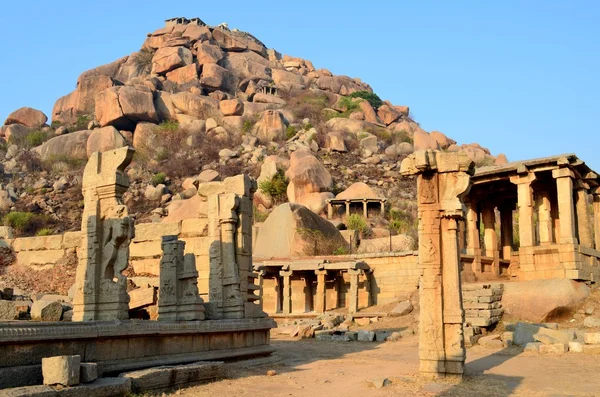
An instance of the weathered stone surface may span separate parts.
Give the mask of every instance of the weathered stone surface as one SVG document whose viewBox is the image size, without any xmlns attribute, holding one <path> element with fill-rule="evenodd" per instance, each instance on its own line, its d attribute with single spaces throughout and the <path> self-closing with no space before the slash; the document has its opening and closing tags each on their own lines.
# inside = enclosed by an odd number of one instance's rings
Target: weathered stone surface
<svg viewBox="0 0 600 397">
<path fill-rule="evenodd" d="M 285 139 L 286 130 L 288 123 L 281 112 L 276 110 L 268 110 L 263 112 L 260 119 L 253 128 L 253 132 L 262 143 L 266 144 L 270 142 Z"/>
<path fill-rule="evenodd" d="M 600 333 L 598 332 L 596 333 L 584 333 L 584 340 L 585 344 L 591 345 L 592 344 L 600 344 Z"/>
<path fill-rule="evenodd" d="M 413 250 L 416 244 L 413 238 L 405 234 L 401 234 L 390 237 L 385 237 L 373 239 L 362 239 L 357 253 L 366 253 L 389 252 L 391 245 L 391 250 L 395 252 L 409 251 Z"/>
<path fill-rule="evenodd" d="M 87 156 L 89 157 L 93 152 L 103 152 L 127 146 L 127 142 L 126 140 L 117 129 L 112 126 L 108 126 L 102 128 L 96 129 L 89 135 L 86 147 Z"/>
<path fill-rule="evenodd" d="M 594 317 L 586 317 L 583 323 L 584 327 L 593 328 L 600 327 L 600 318 Z"/>
<path fill-rule="evenodd" d="M 208 63 L 203 65 L 202 69 L 202 73 L 200 79 L 201 84 L 214 89 L 227 88 L 229 83 L 228 81 L 229 77 L 229 73 L 228 70 L 216 64 Z"/>
<path fill-rule="evenodd" d="M 205 43 L 199 43 L 196 45 L 197 57 L 197 64 L 202 65 L 212 63 L 216 64 L 218 62 L 223 59 L 224 55 L 223 51 L 217 46 Z"/>
<path fill-rule="evenodd" d="M 384 198 L 383 196 L 376 192 L 369 186 L 363 182 L 355 182 L 346 189 L 337 195 L 335 199 L 363 199 L 367 198 L 372 199 Z"/>
<path fill-rule="evenodd" d="M 96 97 L 95 111 L 96 117 L 102 126 L 113 125 L 118 129 L 122 129 L 132 131 L 135 124 L 140 121 L 145 121 L 157 123 L 158 119 L 154 103 L 152 92 L 148 88 L 139 86 L 134 87 L 130 86 L 118 86 L 110 88 L 99 93 Z"/>
<path fill-rule="evenodd" d="M 582 353 L 583 351 L 583 345 L 579 342 L 574 342 L 574 341 L 568 343 L 569 352 L 578 353 Z"/>
<path fill-rule="evenodd" d="M 421 130 L 414 131 L 413 140 L 414 150 L 416 151 L 421 150 L 434 149 L 434 150 L 438 149 L 438 144 L 434 137 L 426 132 Z"/>
<path fill-rule="evenodd" d="M 0 321 L 10 320 L 14 320 L 18 319 L 18 311 L 15 302 L 11 301 L 5 300 L 0 299 Z"/>
<path fill-rule="evenodd" d="M 4 140 L 8 142 L 18 142 L 25 138 L 29 134 L 30 128 L 20 124 L 12 124 L 10 125 L 0 127 L 0 137 L 4 137 Z"/>
<path fill-rule="evenodd" d="M 167 80 L 173 81 L 178 84 L 183 84 L 189 82 L 194 81 L 198 79 L 198 72 L 196 64 L 192 63 L 192 64 L 177 68 L 169 72 L 167 72 L 166 76 Z"/>
<path fill-rule="evenodd" d="M 396 121 L 401 117 L 401 113 L 391 106 L 384 104 L 378 108 L 377 113 L 378 117 L 387 125 L 389 125 Z"/>
<path fill-rule="evenodd" d="M 360 342 L 373 342 L 375 339 L 375 332 L 372 331 L 358 330 L 357 339 Z"/>
<path fill-rule="evenodd" d="M 182 200 L 178 200 L 171 202 L 168 207 L 168 216 L 162 219 L 162 222 L 176 222 L 196 218 L 207 215 L 207 203 L 200 196 L 196 195 L 188 199 Z"/>
<path fill-rule="evenodd" d="M 73 386 L 79 384 L 80 378 L 80 355 L 73 355 L 71 356 L 60 356 L 44 358 L 42 360 L 42 370 L 44 382 L 45 385 L 52 385 Z"/>
<path fill-rule="evenodd" d="M 341 152 L 346 152 L 347 150 L 343 135 L 342 133 L 336 131 L 332 131 L 327 134 L 326 140 L 325 147 L 331 150 Z"/>
<path fill-rule="evenodd" d="M 62 315 L 63 309 L 61 303 L 56 301 L 51 301 L 39 300 L 35 301 L 31 307 L 31 316 L 32 320 L 39 321 L 60 321 Z"/>
<path fill-rule="evenodd" d="M 139 393 L 158 389 L 173 388 L 178 388 L 200 382 L 204 382 L 221 378 L 226 375 L 226 369 L 223 362 L 202 362 L 192 364 L 176 366 L 166 366 L 124 373 L 118 375 L 123 378 L 130 379 L 132 383 L 132 392 Z"/>
<path fill-rule="evenodd" d="M 182 92 L 171 95 L 171 100 L 175 109 L 178 109 L 181 113 L 201 119 L 206 119 L 210 115 L 218 112 L 218 101 L 210 97 L 193 94 L 189 92 Z"/>
<path fill-rule="evenodd" d="M 193 56 L 190 50 L 184 47 L 163 47 L 156 51 L 152 59 L 152 74 L 164 74 L 177 68 L 191 64 L 193 61 Z"/>
<path fill-rule="evenodd" d="M 36 109 L 28 107 L 23 107 L 11 113 L 10 113 L 4 123 L 5 125 L 16 124 L 20 124 L 30 128 L 39 128 L 43 126 L 48 119 L 46 115 L 42 112 Z"/>
<path fill-rule="evenodd" d="M 288 200 L 292 203 L 304 204 L 310 198 L 310 193 L 320 193 L 329 191 L 331 189 L 333 182 L 330 174 L 316 157 L 308 151 L 300 150 L 292 153 L 290 157 L 290 166 L 286 173 L 289 180 L 287 191 Z"/>
<path fill-rule="evenodd" d="M 391 314 L 391 315 L 398 316 L 403 316 L 408 314 L 412 312 L 413 311 L 413 307 L 412 303 L 408 300 L 401 302 L 392 309 Z"/>
<path fill-rule="evenodd" d="M 478 344 L 479 344 L 486 347 L 495 348 L 502 348 L 504 345 L 502 341 L 500 339 L 500 335 L 488 335 L 490 336 L 485 336 L 478 339 Z"/>
<path fill-rule="evenodd" d="M 555 343 L 553 344 L 544 344 L 540 346 L 539 347 L 539 353 L 542 354 L 563 354 L 567 352 L 568 352 L 568 344 L 564 343 Z"/>
<path fill-rule="evenodd" d="M 358 120 L 354 120 L 337 117 L 331 119 L 327 121 L 325 126 L 328 131 L 334 131 L 350 133 L 356 135 L 357 135 L 375 125 L 364 121 Z"/>
<path fill-rule="evenodd" d="M 244 107 L 243 103 L 238 99 L 233 99 L 229 100 L 224 100 L 219 102 L 220 109 L 224 116 L 241 116 L 244 112 Z"/>
<path fill-rule="evenodd" d="M 56 387 L 43 385 L 21 387 L 10 389 L 10 397 L 53 397 L 57 396 L 64 397 L 77 397 L 82 396 L 89 397 L 128 396 L 131 392 L 131 379 L 125 378 L 100 378 L 94 382 L 87 384 L 82 384 L 58 390 Z"/>
<path fill-rule="evenodd" d="M 550 280 L 543 280 L 523 281 L 505 284 L 502 301 L 506 319 L 511 319 L 534 322 L 543 322 L 554 313 L 561 311 L 574 311 L 579 304 L 589 295 L 590 291 L 588 287 L 583 283 L 565 279 L 554 279 Z"/>
<path fill-rule="evenodd" d="M 254 256 L 258 258 L 285 258 L 295 256 L 302 256 L 314 253 L 315 246 L 318 252 L 331 254 L 336 248 L 347 245 L 339 231 L 331 223 L 320 217 L 305 207 L 297 204 L 287 203 L 276 207 L 259 229 L 254 247 Z M 324 236 L 317 240 L 315 245 L 314 237 L 315 234 Z"/>
<path fill-rule="evenodd" d="M 92 382 L 98 378 L 98 374 L 97 365 L 96 363 L 81 363 L 80 366 L 80 382 L 85 383 L 87 383 Z"/>
<path fill-rule="evenodd" d="M 513 336 L 513 343 L 519 345 L 524 345 L 531 342 L 539 341 L 545 344 L 559 343 L 567 343 L 574 340 L 575 336 L 573 332 L 559 331 L 546 328 L 538 324 L 530 324 L 521 322 L 517 322 Z"/>
<path fill-rule="evenodd" d="M 84 130 L 52 138 L 32 150 L 38 153 L 43 160 L 63 158 L 80 159 L 87 159 L 87 141 L 92 132 L 88 130 Z"/>
</svg>

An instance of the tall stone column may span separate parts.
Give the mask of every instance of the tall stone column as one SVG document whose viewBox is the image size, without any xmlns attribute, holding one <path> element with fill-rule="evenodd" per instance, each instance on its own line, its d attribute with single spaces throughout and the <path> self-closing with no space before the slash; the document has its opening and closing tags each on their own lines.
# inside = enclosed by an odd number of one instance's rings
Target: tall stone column
<svg viewBox="0 0 600 397">
<path fill-rule="evenodd" d="M 316 313 L 325 313 L 326 289 L 326 278 L 327 270 L 316 270 L 315 273 L 317 277 L 317 285 L 316 294 L 315 309 L 314 309 Z"/>
<path fill-rule="evenodd" d="M 519 235 L 520 247 L 530 247 L 534 246 L 534 234 L 533 211 L 533 194 L 531 186 L 532 182 L 535 181 L 536 177 L 534 173 L 527 173 L 511 177 L 510 180 L 512 183 L 517 185 L 519 222 Z"/>
<path fill-rule="evenodd" d="M 595 248 L 596 250 L 600 250 L 600 188 L 597 188 L 594 193 L 593 198 L 594 223 Z"/>
<path fill-rule="evenodd" d="M 541 245 L 547 245 L 552 244 L 553 228 L 553 224 L 551 204 L 549 194 L 547 190 L 543 190 L 538 193 L 537 198 L 539 218 L 539 236 Z"/>
<path fill-rule="evenodd" d="M 280 274 L 283 278 L 283 306 L 282 310 L 283 314 L 291 314 L 292 310 L 291 289 L 291 282 L 290 278 L 292 274 L 292 271 L 280 271 Z"/>
<path fill-rule="evenodd" d="M 457 222 L 464 217 L 462 198 L 467 194 L 470 188 L 470 177 L 474 170 L 474 164 L 466 154 L 457 152 L 447 153 L 428 150 L 414 153 L 401 162 L 401 175 L 417 175 L 419 230 L 420 303 L 421 309 L 419 323 L 419 346 L 420 370 L 423 374 L 436 377 L 441 376 L 462 376 L 464 369 L 465 354 L 463 328 L 464 316 L 460 276 L 460 259 Z"/>
<path fill-rule="evenodd" d="M 348 273 L 350 277 L 350 286 L 349 295 L 348 302 L 349 300 L 349 305 L 348 309 L 349 313 L 356 313 L 358 310 L 358 289 L 359 277 L 361 273 L 361 270 L 349 269 Z"/>
<path fill-rule="evenodd" d="M 365 199 L 363 202 L 363 215 L 366 220 L 368 217 L 368 203 Z"/>
<path fill-rule="evenodd" d="M 331 202 L 328 201 L 327 204 L 328 215 L 328 219 L 333 219 L 333 207 L 331 203 Z"/>
<path fill-rule="evenodd" d="M 73 314 L 73 321 L 101 321 L 129 319 L 128 308 L 127 279 L 122 273 L 129 265 L 129 245 L 134 233 L 133 221 L 128 214 L 128 208 L 123 204 L 122 197 L 129 186 L 129 180 L 124 171 L 133 158 L 134 150 L 126 147 L 101 153 L 96 152 L 91 155 L 85 168 L 83 176 L 82 191 L 84 199 L 84 208 L 82 218 L 82 242 L 76 274 Z"/>
<path fill-rule="evenodd" d="M 467 245 L 466 253 L 469 255 L 473 255 L 472 272 L 479 275 L 482 271 L 481 266 L 481 246 L 478 222 L 477 204 L 473 201 L 466 202 L 466 219 L 465 223 L 466 227 Z"/>
<path fill-rule="evenodd" d="M 501 236 L 502 258 L 506 260 L 510 260 L 512 255 L 513 229 L 513 218 L 512 214 L 513 210 L 512 206 L 500 206 Z"/>
<path fill-rule="evenodd" d="M 488 205 L 483 207 L 482 214 L 482 219 L 484 227 L 484 236 L 485 252 L 485 256 L 492 257 L 494 256 L 494 251 L 496 251 L 498 246 L 498 238 L 495 227 L 495 216 L 494 209 L 493 205 Z"/>
<path fill-rule="evenodd" d="M 576 244 L 577 240 L 575 230 L 575 220 L 573 196 L 573 182 L 574 174 L 569 168 L 562 168 L 553 170 L 552 175 L 556 179 L 560 225 L 560 244 Z"/>
<path fill-rule="evenodd" d="M 588 185 L 580 181 L 578 181 L 576 188 L 576 195 L 577 199 L 576 203 L 577 223 L 577 227 L 579 239 L 579 244 L 584 247 L 593 248 L 593 240 L 591 226 L 591 222 L 588 210 L 588 202 L 587 198 L 589 189 Z"/>
</svg>

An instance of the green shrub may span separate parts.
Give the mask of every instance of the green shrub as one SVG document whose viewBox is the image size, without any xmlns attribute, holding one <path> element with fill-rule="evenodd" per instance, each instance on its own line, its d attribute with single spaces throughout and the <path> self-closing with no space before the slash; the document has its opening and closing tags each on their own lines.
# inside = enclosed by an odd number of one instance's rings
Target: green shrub
<svg viewBox="0 0 600 397">
<path fill-rule="evenodd" d="M 29 212 L 22 212 L 17 211 L 11 212 L 4 216 L 3 221 L 4 225 L 12 228 L 19 234 L 34 234 L 38 230 L 42 228 L 45 222 L 45 218 L 43 216 L 39 215 Z"/>
<path fill-rule="evenodd" d="M 53 120 L 51 123 L 51 127 L 55 129 L 56 129 L 61 126 L 62 126 L 62 122 L 58 120 Z"/>
<path fill-rule="evenodd" d="M 25 139 L 27 144 L 27 147 L 31 148 L 39 146 L 45 142 L 49 137 L 47 133 L 43 131 L 33 131 L 26 135 Z"/>
<path fill-rule="evenodd" d="M 395 133 L 393 138 L 395 143 L 399 143 L 406 142 L 411 144 L 412 146 L 413 142 L 413 139 L 411 138 L 409 133 L 405 130 L 401 130 Z"/>
<path fill-rule="evenodd" d="M 69 132 L 74 132 L 84 130 L 86 130 L 90 121 L 91 121 L 91 117 L 89 115 L 85 114 L 78 114 L 76 120 L 74 124 L 68 128 Z"/>
<path fill-rule="evenodd" d="M 164 184 L 166 180 L 166 176 L 165 173 L 161 172 L 159 172 L 152 177 L 150 183 L 154 186 L 156 186 L 160 184 Z"/>
<path fill-rule="evenodd" d="M 291 125 L 286 128 L 286 137 L 288 140 L 294 137 L 295 136 L 297 132 L 295 127 Z"/>
<path fill-rule="evenodd" d="M 160 148 L 156 153 L 155 157 L 156 161 L 161 162 L 167 160 L 171 156 L 169 151 L 165 148 Z"/>
<path fill-rule="evenodd" d="M 43 228 L 39 230 L 38 230 L 36 234 L 36 236 L 47 236 L 52 235 L 52 229 L 48 228 Z"/>
<path fill-rule="evenodd" d="M 251 120 L 250 119 L 246 119 L 243 121 L 242 128 L 242 132 L 245 134 L 249 134 L 252 130 L 255 123 Z"/>
<path fill-rule="evenodd" d="M 383 102 L 377 94 L 367 91 L 358 91 L 349 95 L 350 98 L 362 98 L 368 101 L 375 110 L 377 110 L 383 103 Z"/>
<path fill-rule="evenodd" d="M 146 50 L 142 50 L 134 55 L 134 59 L 135 63 L 143 72 L 147 73 L 151 72 L 152 65 L 152 61 L 154 53 Z"/>
<path fill-rule="evenodd" d="M 66 155 L 56 155 L 48 157 L 46 160 L 41 161 L 43 168 L 49 171 L 62 172 L 69 170 L 79 170 L 83 168 L 87 162 L 85 159 L 74 158 Z"/>
<path fill-rule="evenodd" d="M 166 120 L 161 123 L 158 126 L 162 131 L 167 132 L 174 132 L 178 130 L 179 128 L 179 122 L 170 120 Z"/>
<path fill-rule="evenodd" d="M 310 122 L 308 123 L 307 123 L 303 125 L 303 129 L 306 131 L 308 131 L 313 128 L 313 126 Z"/>
<path fill-rule="evenodd" d="M 284 172 L 282 170 L 278 170 L 276 174 L 269 180 L 263 181 L 259 184 L 259 188 L 262 193 L 273 199 L 275 203 L 282 203 L 287 201 L 287 187 L 289 182 L 285 176 Z"/>
<path fill-rule="evenodd" d="M 347 255 L 348 253 L 348 251 L 346 247 L 339 247 L 333 251 L 333 255 Z"/>
<path fill-rule="evenodd" d="M 360 215 L 356 214 L 352 214 L 347 217 L 346 221 L 348 229 L 353 230 L 357 230 L 363 235 L 367 233 L 369 229 L 369 225 L 368 227 L 366 220 Z"/>
</svg>

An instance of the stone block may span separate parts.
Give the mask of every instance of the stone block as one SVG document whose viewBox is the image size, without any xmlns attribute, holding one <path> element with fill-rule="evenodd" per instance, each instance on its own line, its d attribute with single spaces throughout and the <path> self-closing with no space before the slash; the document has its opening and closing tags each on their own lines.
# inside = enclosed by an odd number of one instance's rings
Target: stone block
<svg viewBox="0 0 600 397">
<path fill-rule="evenodd" d="M 523 345 L 529 342 L 539 341 L 542 340 L 546 343 L 552 344 L 553 343 L 567 343 L 575 339 L 575 335 L 573 331 L 561 331 L 549 329 L 539 324 L 534 324 L 518 322 L 515 328 L 514 335 L 514 343 L 518 345 Z"/>
<path fill-rule="evenodd" d="M 6 226 L 0 226 L 0 239 L 6 239 L 4 240 L 13 239 L 14 237 L 13 228 Z"/>
<path fill-rule="evenodd" d="M 188 237 L 205 236 L 208 232 L 208 218 L 194 218 L 192 219 L 186 219 L 182 221 L 181 230 L 181 237 Z"/>
<path fill-rule="evenodd" d="M 363 342 L 373 342 L 375 338 L 375 333 L 372 331 L 359 330 L 357 336 L 357 340 Z"/>
<path fill-rule="evenodd" d="M 150 259 L 135 259 L 130 261 L 131 264 L 136 274 L 149 274 L 159 276 L 160 272 L 160 258 L 152 258 Z"/>
<path fill-rule="evenodd" d="M 54 266 L 59 260 L 65 256 L 65 250 L 61 249 L 56 250 L 30 251 L 24 251 L 16 252 L 16 259 L 18 264 L 24 266 L 31 267 L 34 265 L 49 265 Z"/>
<path fill-rule="evenodd" d="M 504 347 L 504 343 L 500 340 L 500 335 L 487 335 L 489 336 L 480 337 L 478 341 L 478 344 L 486 347 L 495 348 L 500 348 Z"/>
<path fill-rule="evenodd" d="M 97 379 L 98 377 L 97 363 L 81 363 L 80 366 L 80 382 L 84 383 L 88 383 L 93 381 Z"/>
<path fill-rule="evenodd" d="M 169 366 L 152 368 L 136 371 L 123 373 L 118 376 L 121 378 L 127 378 L 131 380 L 131 388 L 134 393 L 138 393 L 167 388 L 177 388 L 196 383 L 205 382 L 225 377 L 225 373 L 226 369 L 223 362 L 201 362 L 192 364 L 176 366 Z"/>
<path fill-rule="evenodd" d="M 81 232 L 65 232 L 63 236 L 62 248 L 67 249 L 73 248 L 77 248 L 81 247 L 83 236 Z"/>
<path fill-rule="evenodd" d="M 408 314 L 412 312 L 413 311 L 413 307 L 412 303 L 408 300 L 401 302 L 393 309 L 392 308 L 391 315 L 398 316 L 403 316 Z"/>
<path fill-rule="evenodd" d="M 129 292 L 130 299 L 129 306 L 129 310 L 133 309 L 154 304 L 156 301 L 156 292 L 155 288 L 152 287 L 148 288 L 140 288 L 133 290 Z"/>
<path fill-rule="evenodd" d="M 80 376 L 80 355 L 74 355 L 72 356 L 59 356 L 44 358 L 42 360 L 42 364 L 43 384 L 48 385 L 53 385 L 57 384 L 65 386 L 73 386 L 79 384 Z"/>
<path fill-rule="evenodd" d="M 391 332 L 389 331 L 376 331 L 375 334 L 375 340 L 378 342 L 384 342 L 391 334 Z"/>
<path fill-rule="evenodd" d="M 32 320 L 37 321 L 60 321 L 63 311 L 63 307 L 61 303 L 57 301 L 51 301 L 39 300 L 35 301 L 31 307 L 31 316 Z"/>
<path fill-rule="evenodd" d="M 130 243 L 130 258 L 147 258 L 158 257 L 162 256 L 161 240 L 159 239 L 154 241 L 134 242 Z"/>
<path fill-rule="evenodd" d="M 344 333 L 342 334 L 335 334 L 331 335 L 331 341 L 342 342 L 350 342 L 351 340 L 349 336 Z"/>
<path fill-rule="evenodd" d="M 579 342 L 569 342 L 568 344 L 569 350 L 570 352 L 579 353 L 583 352 L 583 345 Z"/>
<path fill-rule="evenodd" d="M 14 320 L 18 319 L 18 311 L 16 306 L 16 302 L 5 300 L 0 300 L 0 321 L 9 320 Z"/>
<path fill-rule="evenodd" d="M 594 317 L 586 317 L 583 323 L 584 327 L 591 328 L 593 328 L 600 327 L 600 318 Z"/>
<path fill-rule="evenodd" d="M 147 223 L 137 224 L 135 227 L 135 237 L 132 242 L 159 241 L 159 245 L 160 244 L 160 240 L 163 235 L 178 235 L 181 230 L 181 224 L 178 222 L 172 222 L 158 223 Z"/>
<path fill-rule="evenodd" d="M 64 247 L 62 245 L 63 235 L 53 235 L 51 236 L 42 236 L 34 237 L 18 238 L 13 241 L 12 247 L 15 252 L 26 251 L 58 250 L 62 249 Z"/>
<path fill-rule="evenodd" d="M 370 322 L 369 318 L 365 317 L 363 318 L 355 318 L 354 321 L 357 325 L 361 326 L 365 326 L 369 324 Z"/>
<path fill-rule="evenodd" d="M 600 332 L 598 333 L 585 333 L 584 336 L 584 341 L 587 346 L 587 344 L 591 345 L 596 344 L 600 344 Z"/>
<path fill-rule="evenodd" d="M 537 333 L 533 335 L 535 340 L 547 345 L 558 343 L 567 343 L 571 341 L 575 340 L 575 335 L 574 331 L 561 331 L 550 329 L 545 328 L 541 327 Z"/>
<path fill-rule="evenodd" d="M 345 334 L 353 341 L 357 341 L 358 335 L 358 333 L 353 331 L 347 331 Z"/>
<path fill-rule="evenodd" d="M 540 348 L 543 344 L 539 342 L 529 342 L 525 344 L 524 345 L 524 351 L 527 352 L 534 352 L 538 353 L 540 349 Z"/>
<path fill-rule="evenodd" d="M 600 344 L 589 345 L 587 344 L 582 346 L 583 348 L 583 353 L 588 354 L 593 354 L 595 355 L 600 354 Z"/>
<path fill-rule="evenodd" d="M 563 354 L 567 352 L 568 350 L 568 344 L 564 343 L 555 343 L 553 344 L 544 344 L 540 346 L 539 347 L 539 352 L 542 354 Z"/>
</svg>

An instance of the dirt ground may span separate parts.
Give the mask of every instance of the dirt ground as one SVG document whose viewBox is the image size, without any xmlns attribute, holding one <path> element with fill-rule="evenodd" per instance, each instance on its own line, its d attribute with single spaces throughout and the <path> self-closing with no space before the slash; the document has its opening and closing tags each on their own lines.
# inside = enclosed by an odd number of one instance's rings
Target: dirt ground
<svg viewBox="0 0 600 397">
<path fill-rule="evenodd" d="M 277 363 L 235 371 L 235 377 L 203 385 L 180 390 L 168 395 L 203 397 L 219 395 L 228 397 L 241 396 L 341 396 L 348 397 L 387 396 L 560 396 L 600 396 L 600 357 L 573 353 L 560 356 L 542 356 L 531 353 L 524 353 L 518 348 L 494 350 L 477 346 L 469 349 L 467 355 L 467 374 L 462 382 L 455 384 L 423 379 L 418 376 L 418 359 L 417 336 L 397 342 L 373 343 L 278 339 L 271 340 L 277 352 L 273 354 L 281 360 Z M 388 378 L 390 383 L 381 388 L 376 388 L 372 382 Z M 266 376 L 267 370 L 276 370 L 276 376 Z"/>
</svg>

